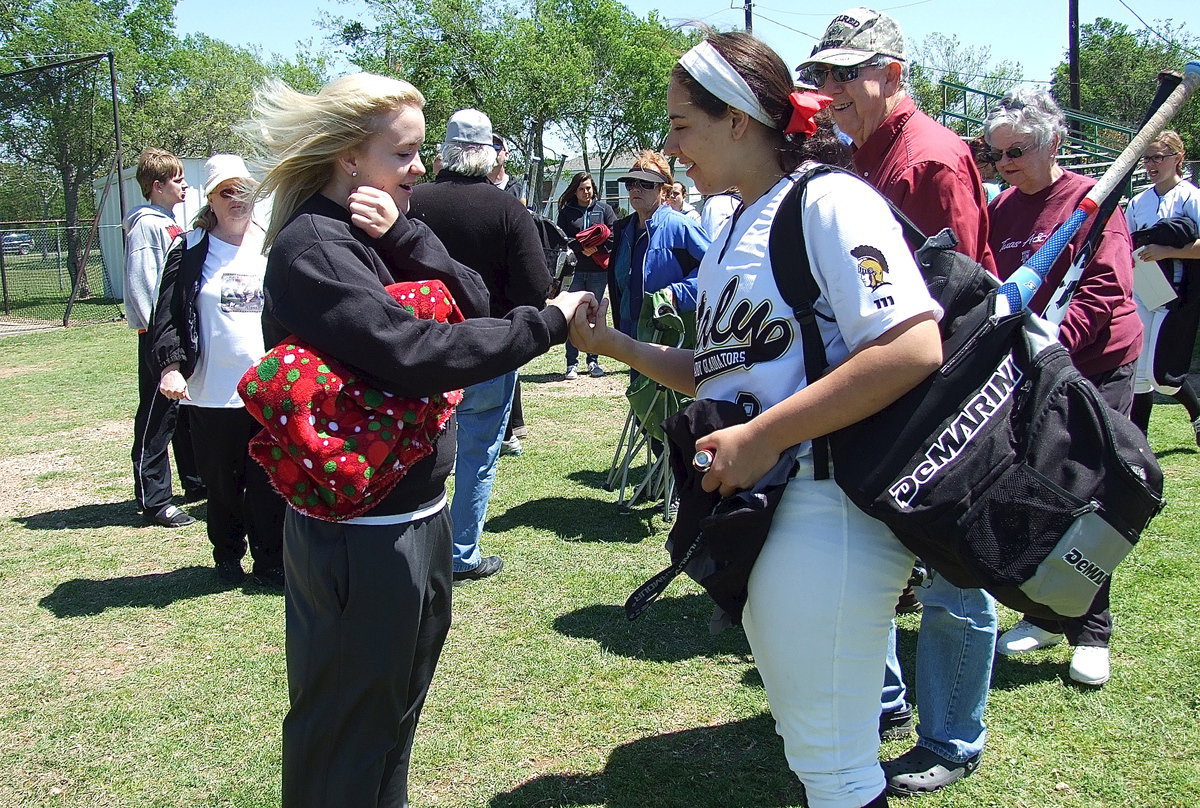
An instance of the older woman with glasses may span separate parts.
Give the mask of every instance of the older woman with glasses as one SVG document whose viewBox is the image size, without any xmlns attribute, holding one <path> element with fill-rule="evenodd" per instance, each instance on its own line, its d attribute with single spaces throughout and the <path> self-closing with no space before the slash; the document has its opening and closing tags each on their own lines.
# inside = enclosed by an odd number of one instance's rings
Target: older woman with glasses
<svg viewBox="0 0 1200 808">
<path fill-rule="evenodd" d="M 644 295 L 667 289 L 679 311 L 694 311 L 696 304 L 696 273 L 711 240 L 697 223 L 667 205 L 667 192 L 671 185 L 670 167 L 664 155 L 647 149 L 641 153 L 630 170 L 619 178 L 626 188 L 633 213 L 616 224 L 616 240 L 610 265 L 609 293 L 613 301 L 614 322 L 620 330 L 633 337 L 635 333 Z"/>
<path fill-rule="evenodd" d="M 991 226 L 989 240 L 1001 279 L 1009 277 L 1068 218 L 1096 181 L 1060 167 L 1055 156 L 1066 134 L 1065 119 L 1057 104 L 1045 90 L 1012 90 L 988 116 L 983 129 L 998 171 L 1011 187 L 990 204 Z M 1118 208 L 1108 220 L 1093 257 L 1080 278 L 1058 333 L 1079 371 L 1095 384 L 1105 401 L 1121 414 L 1129 416 L 1133 399 L 1133 378 L 1142 340 L 1142 327 L 1132 295 L 1132 245 L 1124 216 Z M 998 640 L 997 651 L 1009 656 L 1056 644 L 1065 636 L 1075 648 L 1069 672 L 1073 681 L 1097 687 L 1109 680 L 1109 642 L 1112 624 L 1109 608 L 1109 582 L 1104 583 L 1087 615 L 1060 621 L 1046 621 L 1026 616 Z M 1060 256 L 1029 307 L 1039 314 L 1045 311 L 1060 282 L 1079 251 L 1089 227 L 1086 223 Z"/>
<path fill-rule="evenodd" d="M 1167 130 L 1148 146 L 1142 158 L 1143 166 L 1153 186 L 1133 197 L 1127 210 L 1138 257 L 1145 261 L 1157 262 L 1176 294 L 1176 299 L 1150 311 L 1139 298 L 1138 307 L 1146 332 L 1145 344 L 1138 364 L 1132 419 L 1143 431 L 1147 431 L 1155 391 L 1171 396 L 1185 407 L 1199 446 L 1200 442 L 1200 400 L 1187 378 L 1200 319 L 1200 206 L 1200 190 L 1182 177 L 1185 155 L 1183 141 L 1175 131 Z"/>
<path fill-rule="evenodd" d="M 207 528 L 219 581 L 229 586 L 241 583 L 245 574 L 241 564 L 248 545 L 254 561 L 253 576 L 260 585 L 283 587 L 282 536 L 285 504 L 271 487 L 262 468 L 249 457 L 249 444 L 261 426 L 248 414 L 236 388 L 244 372 L 264 354 L 261 320 L 266 259 L 263 254 L 264 231 L 252 218 L 251 198 L 255 185 L 241 156 L 218 154 L 206 161 L 204 187 L 207 203 L 197 216 L 194 229 L 168 253 L 153 324 L 154 354 L 161 375 L 159 391 L 165 397 L 188 407 L 197 464 L 208 489 Z"/>
</svg>

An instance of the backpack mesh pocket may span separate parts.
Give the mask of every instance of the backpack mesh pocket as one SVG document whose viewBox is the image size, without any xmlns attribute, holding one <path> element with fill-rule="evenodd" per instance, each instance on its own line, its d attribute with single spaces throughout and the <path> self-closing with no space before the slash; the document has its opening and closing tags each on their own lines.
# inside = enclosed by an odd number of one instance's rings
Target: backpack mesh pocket
<svg viewBox="0 0 1200 808">
<path fill-rule="evenodd" d="M 966 536 L 961 545 L 965 564 L 978 568 L 997 583 L 1020 584 L 1030 577 L 1078 517 L 1084 502 L 1066 492 L 1032 468 L 1019 463 L 997 482 L 986 498 L 974 505 L 966 520 Z"/>
</svg>

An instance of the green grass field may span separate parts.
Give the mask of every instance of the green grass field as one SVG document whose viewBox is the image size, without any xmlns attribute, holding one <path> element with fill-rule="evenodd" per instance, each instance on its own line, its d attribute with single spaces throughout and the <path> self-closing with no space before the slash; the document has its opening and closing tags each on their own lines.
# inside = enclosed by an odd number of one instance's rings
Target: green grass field
<svg viewBox="0 0 1200 808">
<path fill-rule="evenodd" d="M 286 707 L 282 596 L 253 586 L 225 590 L 216 583 L 202 523 L 175 531 L 141 527 L 132 501 L 128 452 L 134 397 L 134 335 L 119 323 L 0 339 L 0 807 L 265 808 L 279 803 L 280 723 Z M 641 620 L 629 624 L 620 605 L 634 588 L 665 565 L 665 525 L 652 505 L 621 514 L 601 486 L 624 415 L 624 374 L 562 383 L 562 348 L 526 367 L 522 382 L 530 435 L 522 455 L 502 459 L 483 549 L 505 556 L 506 569 L 494 579 L 455 587 L 455 620 L 418 735 L 411 788 L 414 808 L 644 808 L 790 808 L 800 805 L 799 788 L 786 766 L 746 641 L 739 631 L 708 634 L 709 602 L 696 586 L 680 579 Z M 1169 505 L 1148 531 L 1114 582 L 1113 681 L 1092 691 L 1068 682 L 1066 646 L 997 662 L 987 717 L 991 735 L 980 770 L 951 790 L 912 801 L 921 808 L 1183 806 L 1200 805 L 1200 653 L 1195 620 L 1200 567 L 1197 497 L 1200 457 L 1180 406 L 1156 406 L 1151 439 L 1167 472 Z M 902 654 L 910 671 L 918 618 L 901 619 Z M 898 741 L 883 748 L 888 757 L 908 748 Z M 1002 629 L 1018 618 L 1002 609 Z"/>
</svg>

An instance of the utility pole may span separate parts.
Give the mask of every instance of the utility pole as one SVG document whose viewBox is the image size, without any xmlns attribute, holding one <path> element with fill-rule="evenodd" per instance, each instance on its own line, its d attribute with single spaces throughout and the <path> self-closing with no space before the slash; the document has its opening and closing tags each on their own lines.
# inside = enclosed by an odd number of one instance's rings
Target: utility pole
<svg viewBox="0 0 1200 808">
<path fill-rule="evenodd" d="M 744 0 L 745 26 L 745 33 L 753 33 L 753 29 L 752 10 L 753 4 L 752 0 Z"/>
<path fill-rule="evenodd" d="M 1078 111 L 1081 105 L 1080 94 L 1079 34 L 1079 7 L 1078 0 L 1068 0 L 1068 59 L 1069 81 L 1069 106 L 1074 110 Z"/>
</svg>

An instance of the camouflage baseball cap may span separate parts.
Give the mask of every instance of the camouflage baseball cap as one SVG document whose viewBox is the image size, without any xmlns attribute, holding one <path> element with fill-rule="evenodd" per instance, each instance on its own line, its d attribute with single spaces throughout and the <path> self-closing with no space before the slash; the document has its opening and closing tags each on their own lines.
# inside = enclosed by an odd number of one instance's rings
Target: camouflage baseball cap
<svg viewBox="0 0 1200 808">
<path fill-rule="evenodd" d="M 887 14 L 863 7 L 856 7 L 843 12 L 835 17 L 827 27 L 822 39 L 814 49 L 809 59 L 799 65 L 797 71 L 813 64 L 828 64 L 836 66 L 849 66 L 861 64 L 877 56 L 884 56 L 904 60 L 904 39 L 899 24 Z"/>
</svg>

